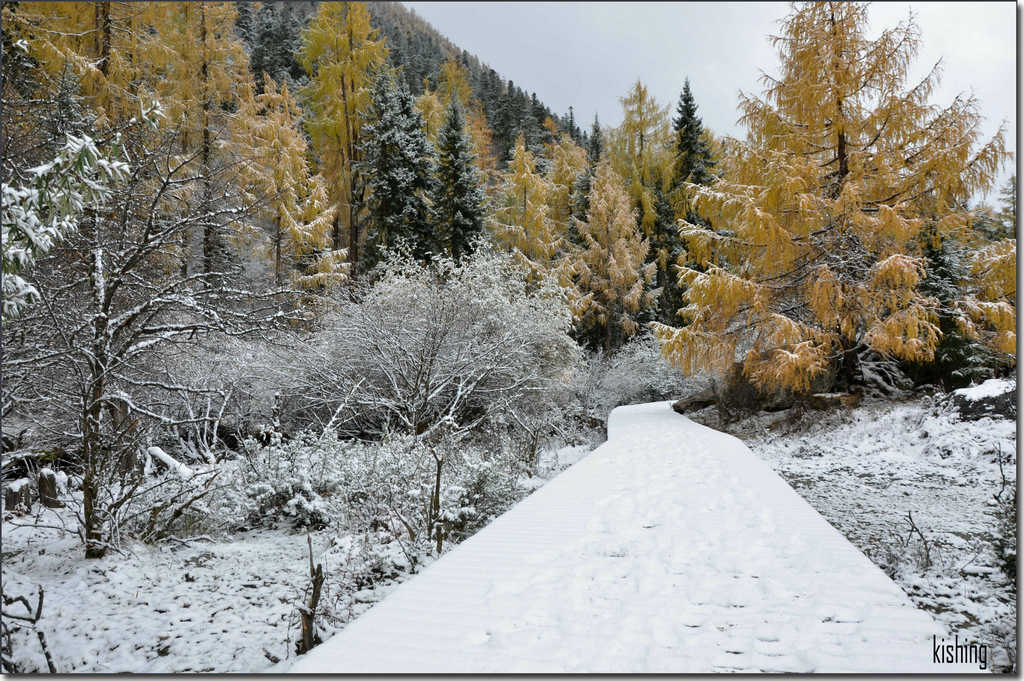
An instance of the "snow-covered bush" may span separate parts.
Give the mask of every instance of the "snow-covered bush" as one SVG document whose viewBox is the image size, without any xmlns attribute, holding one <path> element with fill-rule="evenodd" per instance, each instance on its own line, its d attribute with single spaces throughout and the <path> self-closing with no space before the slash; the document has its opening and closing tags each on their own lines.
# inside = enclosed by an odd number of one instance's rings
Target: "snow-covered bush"
<svg viewBox="0 0 1024 681">
<path fill-rule="evenodd" d="M 391 432 L 412 434 L 427 442 L 508 425 L 530 431 L 540 422 L 558 419 L 557 402 L 567 383 L 578 349 L 569 335 L 572 320 L 561 289 L 551 280 L 531 285 L 524 270 L 509 256 L 481 246 L 474 255 L 458 264 L 445 257 L 425 266 L 397 253 L 382 265 L 375 280 L 329 315 L 302 355 L 301 379 L 293 390 L 293 398 L 323 422 L 350 434 L 379 436 Z"/>
<path fill-rule="evenodd" d="M 287 363 L 278 356 L 283 351 L 275 344 L 252 338 L 219 338 L 214 341 L 209 339 L 169 351 L 160 357 L 168 373 L 188 389 L 171 391 L 171 415 L 176 424 L 166 435 L 169 443 L 180 449 L 187 460 L 213 462 L 230 450 L 238 450 L 243 440 L 257 435 L 269 428 L 280 429 L 277 411 L 277 389 L 290 380 Z"/>
<path fill-rule="evenodd" d="M 353 463 L 348 451 L 352 447 L 329 432 L 319 437 L 307 431 L 285 442 L 279 433 L 271 433 L 269 445 L 263 446 L 252 438 L 243 443 L 241 455 L 236 463 L 238 485 L 244 496 L 244 515 L 250 524 L 258 524 L 270 520 L 289 520 L 297 526 L 322 527 L 332 520 L 343 520 L 345 510 L 340 493 L 345 477 L 345 466 Z"/>
<path fill-rule="evenodd" d="M 490 518 L 504 511 L 523 494 L 517 482 L 523 471 L 514 441 L 497 441 L 485 447 L 463 440 L 429 445 L 411 435 L 390 435 L 378 441 L 341 440 L 332 429 L 319 434 L 306 431 L 287 441 L 275 432 L 266 446 L 247 439 L 237 460 L 223 464 L 234 467 L 234 491 L 224 497 L 217 516 L 240 519 L 250 526 L 284 521 L 303 527 L 335 526 L 349 532 L 371 532 L 396 540 L 423 544 L 438 526 L 445 538 L 458 540 L 472 533 Z"/>
<path fill-rule="evenodd" d="M 109 185 L 122 181 L 128 170 L 127 165 L 104 154 L 88 136 L 78 137 L 68 134 L 64 145 L 52 160 L 27 171 L 30 181 L 23 185 L 2 184 L 3 211 L 0 268 L 3 274 L 3 294 L 2 317 L 6 320 L 19 314 L 39 295 L 38 288 L 20 275 L 40 256 L 48 252 L 62 234 L 75 229 L 88 208 L 106 200 L 111 192 Z"/>
<path fill-rule="evenodd" d="M 679 369 L 673 367 L 661 357 L 656 341 L 648 332 L 635 337 L 613 353 L 608 354 L 598 351 L 586 358 L 579 366 L 573 384 L 574 392 L 581 408 L 586 416 L 605 422 L 609 412 L 617 406 L 670 399 L 678 399 L 695 379 L 687 379 Z"/>
<path fill-rule="evenodd" d="M 142 479 L 137 487 L 120 490 L 127 503 L 119 507 L 110 504 L 111 514 L 109 537 L 115 547 L 123 538 L 129 537 L 146 542 L 158 542 L 170 539 L 186 539 L 227 529 L 226 519 L 212 511 L 216 498 L 225 490 L 225 482 L 221 479 L 222 471 L 210 466 L 201 470 L 183 469 L 170 469 L 161 475 Z"/>
</svg>

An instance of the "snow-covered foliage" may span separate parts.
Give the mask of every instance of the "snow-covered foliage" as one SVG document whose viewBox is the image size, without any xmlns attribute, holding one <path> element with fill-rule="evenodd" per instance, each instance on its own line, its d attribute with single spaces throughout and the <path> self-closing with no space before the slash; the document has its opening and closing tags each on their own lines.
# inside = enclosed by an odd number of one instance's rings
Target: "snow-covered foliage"
<svg viewBox="0 0 1024 681">
<path fill-rule="evenodd" d="M 457 264 L 445 256 L 426 266 L 398 254 L 384 264 L 375 282 L 366 286 L 356 297 L 325 317 L 322 328 L 308 344 L 297 399 L 325 422 L 352 434 L 412 433 L 423 441 L 520 428 L 533 431 L 540 423 L 559 419 L 557 404 L 579 350 L 569 336 L 570 316 L 560 289 L 551 280 L 530 286 L 525 271 L 508 256 L 482 246 L 474 255 Z"/>
<path fill-rule="evenodd" d="M 274 526 L 282 521 L 296 527 L 320 529 L 328 526 L 339 532 L 376 533 L 378 542 L 404 541 L 408 551 L 420 551 L 433 521 L 443 523 L 446 536 L 457 539 L 471 533 L 483 522 L 504 510 L 527 490 L 518 482 L 524 471 L 516 447 L 498 442 L 486 447 L 464 443 L 445 452 L 438 510 L 432 512 L 430 505 L 436 482 L 434 451 L 412 436 L 395 436 L 376 442 L 339 439 L 332 429 L 319 434 L 306 431 L 286 441 L 274 432 L 265 446 L 248 439 L 238 459 L 226 465 L 233 469 L 234 490 L 224 495 L 219 513 L 224 518 L 237 518 L 236 527 Z"/>
<path fill-rule="evenodd" d="M 586 416 L 603 421 L 614 407 L 619 406 L 681 397 L 698 379 L 685 377 L 682 371 L 671 366 L 661 358 L 656 341 L 649 333 L 643 333 L 632 339 L 616 351 L 606 353 L 600 350 L 588 356 L 580 364 L 575 375 L 573 386 L 577 401 Z"/>
<path fill-rule="evenodd" d="M 178 417 L 175 394 L 204 392 L 203 386 L 190 385 L 169 372 L 165 359 L 178 348 L 209 336 L 241 335 L 271 326 L 286 315 L 279 310 L 281 292 L 250 291 L 225 285 L 225 271 L 211 270 L 209 260 L 200 272 L 189 271 L 182 247 L 196 233 L 238 219 L 245 211 L 232 209 L 236 192 L 224 167 L 195 170 L 177 159 L 181 141 L 178 131 L 163 131 L 155 124 L 161 113 L 156 106 L 127 121 L 101 144 L 85 140 L 69 146 L 70 153 L 88 172 L 54 162 L 39 176 L 79 177 L 86 188 L 59 193 L 61 204 L 38 204 L 45 210 L 77 216 L 73 224 L 25 276 L 41 299 L 31 312 L 4 324 L 4 410 L 34 422 L 38 432 L 32 446 L 60 448 L 83 481 L 82 517 L 89 554 L 97 554 L 116 544 L 117 519 L 129 503 L 116 492 L 145 488 L 141 481 L 130 481 L 142 448 L 163 430 L 209 419 L 206 414 Z M 207 204 L 193 200 L 200 188 L 223 208 L 212 214 Z M 119 163 L 107 158 L 117 150 L 126 161 Z"/>
<path fill-rule="evenodd" d="M 95 141 L 89 137 L 68 135 L 65 144 L 51 161 L 28 170 L 29 182 L 19 185 L 2 183 L 2 236 L 3 318 L 8 319 L 21 313 L 39 294 L 38 289 L 21 275 L 39 256 L 48 252 L 63 233 L 74 230 L 89 210 L 109 197 L 112 185 L 124 179 L 129 167 L 98 148 Z"/>
</svg>

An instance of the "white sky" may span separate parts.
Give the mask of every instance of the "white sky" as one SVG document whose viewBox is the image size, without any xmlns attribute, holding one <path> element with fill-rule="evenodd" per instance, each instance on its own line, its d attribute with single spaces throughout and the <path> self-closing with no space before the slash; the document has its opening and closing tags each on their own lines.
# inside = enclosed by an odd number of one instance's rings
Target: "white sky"
<svg viewBox="0 0 1024 681">
<path fill-rule="evenodd" d="M 555 112 L 565 113 L 571 104 L 581 126 L 589 126 L 596 111 L 603 125 L 616 125 L 622 120 L 619 99 L 639 76 L 660 103 L 674 105 L 687 75 L 705 124 L 718 134 L 741 136 L 745 132 L 736 125 L 737 92 L 761 93 L 760 72 L 777 73 L 778 59 L 766 36 L 778 30 L 777 21 L 789 12 L 788 2 L 576 3 L 511 3 L 405 2 L 451 40 L 529 92 L 533 92 Z M 944 76 L 931 101 L 946 104 L 958 93 L 974 91 L 986 118 L 984 130 L 990 136 L 1005 119 L 1009 147 L 1015 150 L 1017 138 L 1016 2 L 884 2 L 870 5 L 871 32 L 875 34 L 905 18 L 912 8 L 922 32 L 922 45 L 910 77 L 921 77 L 941 56 Z M 999 193 L 991 192 L 986 200 L 994 203 Z M 1005 180 L 1014 170 L 1007 167 L 1001 175 Z"/>
</svg>

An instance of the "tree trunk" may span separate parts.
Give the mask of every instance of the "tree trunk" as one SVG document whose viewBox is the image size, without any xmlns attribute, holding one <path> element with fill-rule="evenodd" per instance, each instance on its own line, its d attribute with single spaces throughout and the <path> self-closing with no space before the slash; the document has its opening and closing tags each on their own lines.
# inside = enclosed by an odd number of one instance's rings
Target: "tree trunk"
<svg viewBox="0 0 1024 681">
<path fill-rule="evenodd" d="M 104 391 L 104 380 L 102 368 L 95 359 L 91 364 L 91 379 L 82 420 L 83 430 L 83 456 L 84 472 L 82 485 L 83 493 L 83 518 L 85 533 L 85 558 L 101 558 L 105 555 L 106 547 L 103 537 L 102 507 L 100 502 L 102 462 L 103 455 L 101 439 L 102 399 Z"/>
<path fill-rule="evenodd" d="M 110 2 L 98 2 L 95 7 L 95 21 L 97 32 L 97 44 L 98 67 L 105 79 L 108 76 L 109 68 L 109 60 L 111 45 L 111 29 Z"/>
<path fill-rule="evenodd" d="M 311 585 L 311 593 L 309 599 L 303 608 L 300 608 L 301 628 L 302 637 L 298 645 L 298 653 L 303 654 L 309 651 L 317 644 L 322 641 L 316 631 L 314 617 L 320 599 L 322 587 L 325 580 L 322 563 L 314 565 L 312 550 L 311 537 L 307 534 L 307 542 L 309 550 L 309 562 Z"/>
<path fill-rule="evenodd" d="M 844 348 L 840 363 L 836 384 L 844 391 L 849 391 L 851 386 L 859 382 L 859 352 L 865 348 L 862 344 L 858 344 L 852 347 Z"/>
<path fill-rule="evenodd" d="M 433 492 L 431 497 L 430 510 L 428 517 L 427 537 L 429 538 L 432 529 L 436 528 L 436 541 L 437 553 L 440 554 L 442 541 L 441 534 L 441 528 L 439 519 L 440 511 L 440 492 L 442 473 L 443 457 L 437 457 L 435 454 L 435 482 Z"/>
<path fill-rule="evenodd" d="M 203 175 L 202 182 L 202 200 L 204 209 L 208 209 L 211 202 L 211 194 L 209 177 L 211 154 L 210 121 L 210 113 L 211 105 L 209 91 L 208 36 L 205 13 L 205 3 L 199 3 L 200 39 L 202 59 L 200 69 L 200 81 L 203 95 L 202 110 L 202 133 L 201 162 Z M 208 219 L 203 225 L 203 272 L 208 274 L 216 268 L 216 257 L 218 250 L 216 227 Z"/>
<path fill-rule="evenodd" d="M 105 277 L 103 266 L 103 251 L 97 217 L 93 214 L 94 243 L 91 282 L 94 296 L 91 353 L 87 388 L 83 397 L 82 433 L 83 451 L 83 521 L 85 533 L 85 558 L 102 558 L 106 551 L 106 544 L 103 538 L 103 517 L 102 502 L 100 498 L 104 457 L 101 434 L 107 363 L 107 328 L 108 324 Z"/>
<path fill-rule="evenodd" d="M 341 234 L 340 211 L 335 211 L 332 226 L 332 241 L 334 250 L 338 250 L 342 248 L 341 238 Z"/>
<path fill-rule="evenodd" d="M 275 220 L 276 231 L 275 229 L 275 283 L 278 288 L 281 288 L 282 284 L 282 271 L 281 262 L 282 240 L 282 231 L 279 220 Z"/>
</svg>

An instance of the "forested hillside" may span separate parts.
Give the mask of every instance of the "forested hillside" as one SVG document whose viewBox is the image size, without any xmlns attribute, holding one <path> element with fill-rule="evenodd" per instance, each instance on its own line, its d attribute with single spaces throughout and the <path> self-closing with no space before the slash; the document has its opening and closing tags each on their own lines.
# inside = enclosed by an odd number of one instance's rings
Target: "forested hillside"
<svg viewBox="0 0 1024 681">
<path fill-rule="evenodd" d="M 3 671 L 255 671 L 311 648 L 396 584 L 496 517 L 602 440 L 607 413 L 618 405 L 687 397 L 679 411 L 714 407 L 721 428 L 765 410 L 845 409 L 865 398 L 888 404 L 1013 374 L 1016 368 L 1016 180 L 1002 188 L 998 208 L 970 205 L 1014 158 L 1003 136 L 982 137 L 983 103 L 967 95 L 933 103 L 936 70 L 919 83 L 908 80 L 922 37 L 912 18 L 872 38 L 861 3 L 794 4 L 779 25 L 778 61 L 761 94 L 740 94 L 744 139 L 716 134 L 724 122 L 705 120 L 686 73 L 678 73 L 678 100 L 658 102 L 641 79 L 619 94 L 623 121 L 614 127 L 549 110 L 525 84 L 511 83 L 397 2 L 113 2 L 4 2 L 0 174 L 3 184 L 2 422 L 4 535 L 24 538 L 4 550 Z M 249 629 L 237 647 L 212 645 L 221 634 L 197 626 L 186 645 L 148 628 L 129 653 L 89 616 L 73 623 L 46 614 L 89 609 L 77 599 L 118 592 L 106 571 L 122 566 L 134 593 L 173 563 L 175 584 L 143 604 L 169 618 L 164 597 L 215 610 L 224 594 L 258 593 L 259 619 L 232 612 Z M 229 589 L 205 551 L 219 560 L 267 563 L 265 571 Z M 1008 496 L 1000 489 L 1001 524 L 988 538 L 1009 552 Z M 111 618 L 136 608 L 117 594 Z M 43 583 L 63 595 L 43 609 Z M 177 654 L 194 643 L 216 659 Z M 92 579 L 102 565 L 103 586 L 74 588 Z"/>
<path fill-rule="evenodd" d="M 555 114 L 532 93 L 503 78 L 479 59 L 454 45 L 413 11 L 396 2 L 367 2 L 371 24 L 388 43 L 388 64 L 400 71 L 402 81 L 417 98 L 446 87 L 445 64 L 450 61 L 463 70 L 467 93 L 474 101 L 491 131 L 490 152 L 503 163 L 507 161 L 516 137 L 522 131 L 530 148 L 539 149 L 558 131 L 568 132 L 578 143 L 585 144 L 587 133 L 579 128 L 572 111 Z M 251 68 L 256 77 L 265 70 L 278 81 L 287 76 L 292 83 L 303 83 L 306 77 L 297 56 L 301 33 L 316 13 L 318 2 L 311 0 L 239 4 L 237 32 L 249 51 Z M 556 124 L 555 131 L 543 124 L 549 117 Z"/>
</svg>

